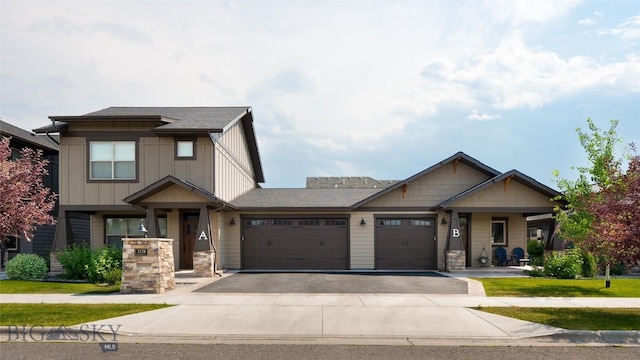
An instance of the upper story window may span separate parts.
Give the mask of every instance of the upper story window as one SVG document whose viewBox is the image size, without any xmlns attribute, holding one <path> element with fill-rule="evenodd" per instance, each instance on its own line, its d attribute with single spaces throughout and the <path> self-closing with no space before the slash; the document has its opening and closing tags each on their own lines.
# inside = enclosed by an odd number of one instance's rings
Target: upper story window
<svg viewBox="0 0 640 360">
<path fill-rule="evenodd" d="M 176 159 L 195 159 L 195 141 L 191 139 L 177 139 L 175 142 L 176 155 Z"/>
<path fill-rule="evenodd" d="M 90 141 L 90 180 L 136 180 L 136 141 Z"/>
</svg>

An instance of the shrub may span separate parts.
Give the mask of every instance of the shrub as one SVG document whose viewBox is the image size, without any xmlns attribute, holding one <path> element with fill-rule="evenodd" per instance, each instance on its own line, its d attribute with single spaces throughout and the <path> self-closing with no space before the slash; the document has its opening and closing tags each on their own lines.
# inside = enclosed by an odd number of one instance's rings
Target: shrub
<svg viewBox="0 0 640 360">
<path fill-rule="evenodd" d="M 622 263 L 617 263 L 619 264 L 615 264 L 610 267 L 610 275 L 613 275 L 618 276 L 626 274 L 627 270 L 625 265 Z"/>
<path fill-rule="evenodd" d="M 88 276 L 88 280 L 94 283 L 107 283 L 112 285 L 120 281 L 120 276 L 113 272 L 118 270 L 121 276 L 122 264 L 122 250 L 114 246 L 107 246 L 109 247 L 104 247 L 91 253 L 91 263 L 86 265 L 86 269 Z"/>
<path fill-rule="evenodd" d="M 41 280 L 47 275 L 48 271 L 47 263 L 45 259 L 36 254 L 19 254 L 7 262 L 5 269 L 7 275 L 9 279 L 26 280 Z"/>
<path fill-rule="evenodd" d="M 546 257 L 544 267 L 544 274 L 548 277 L 554 277 L 562 279 L 574 279 L 581 275 L 583 263 L 582 257 L 577 251 L 569 251 L 565 254 L 555 253 L 551 253 Z"/>
<path fill-rule="evenodd" d="M 74 244 L 66 249 L 66 250 L 57 254 L 57 258 L 66 272 L 60 275 L 60 277 L 71 280 L 88 280 L 87 266 L 91 263 L 91 250 L 89 246 L 85 244 L 81 245 L 76 245 Z"/>
<path fill-rule="evenodd" d="M 544 277 L 544 270 L 542 267 L 534 266 L 529 270 L 524 270 L 524 273 L 532 277 Z"/>
<path fill-rule="evenodd" d="M 114 285 L 120 283 L 121 281 L 122 273 L 122 269 L 115 268 L 106 272 L 104 276 L 104 282 L 110 285 Z"/>
<path fill-rule="evenodd" d="M 597 272 L 597 262 L 595 256 L 592 254 L 583 250 L 581 253 L 583 263 L 582 266 L 582 276 L 587 277 L 592 277 L 596 276 Z"/>
<path fill-rule="evenodd" d="M 527 253 L 529 254 L 530 262 L 532 266 L 542 266 L 544 259 L 544 246 L 542 242 L 537 240 L 532 240 L 527 243 Z"/>
</svg>

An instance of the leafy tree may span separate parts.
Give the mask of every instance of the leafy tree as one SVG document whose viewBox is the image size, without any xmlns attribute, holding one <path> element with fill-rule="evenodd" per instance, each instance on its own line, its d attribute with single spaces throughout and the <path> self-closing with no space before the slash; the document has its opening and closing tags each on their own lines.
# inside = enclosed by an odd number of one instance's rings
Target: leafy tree
<svg viewBox="0 0 640 360">
<path fill-rule="evenodd" d="M 1 196 L 0 207 L 0 254 L 4 260 L 6 244 L 10 237 L 18 237 L 23 235 L 28 239 L 32 238 L 37 226 L 47 224 L 54 224 L 55 220 L 49 213 L 55 205 L 55 194 L 43 185 L 43 176 L 48 174 L 46 167 L 48 162 L 42 158 L 42 151 L 28 148 L 23 148 L 18 159 L 12 160 L 9 138 L 3 137 L 0 141 L 0 192 Z"/>
<path fill-rule="evenodd" d="M 635 145 L 631 143 L 623 158 L 630 161 L 626 171 L 622 168 L 623 160 L 616 159 L 614 152 L 620 141 L 615 130 L 619 120 L 611 120 L 611 129 L 602 133 L 595 125 L 591 119 L 586 119 L 591 133 L 583 132 L 580 128 L 576 129 L 581 144 L 587 153 L 591 167 L 577 167 L 579 175 L 577 180 L 573 181 L 562 178 L 556 170 L 555 174 L 558 186 L 569 204 L 566 209 L 556 208 L 555 217 L 560 224 L 560 235 L 567 240 L 573 241 L 576 246 L 595 254 L 603 260 L 603 264 L 608 265 L 618 262 L 623 262 L 631 266 L 640 261 L 640 158 L 635 153 Z"/>
</svg>

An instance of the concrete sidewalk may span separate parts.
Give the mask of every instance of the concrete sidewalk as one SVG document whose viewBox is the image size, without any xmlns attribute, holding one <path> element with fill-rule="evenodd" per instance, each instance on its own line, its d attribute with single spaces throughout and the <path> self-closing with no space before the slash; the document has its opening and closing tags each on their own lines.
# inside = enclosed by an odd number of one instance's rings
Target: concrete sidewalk
<svg viewBox="0 0 640 360">
<path fill-rule="evenodd" d="M 97 321 L 89 324 L 98 326 L 102 324 L 120 325 L 117 341 L 131 342 L 244 343 L 254 342 L 267 343 L 411 344 L 434 344 L 445 345 L 478 344 L 542 345 L 567 344 L 621 344 L 640 347 L 640 331 L 614 332 L 571 331 L 486 313 L 472 308 L 480 306 L 571 307 L 627 307 L 640 308 L 640 298 L 558 298 L 486 297 L 475 281 L 460 277 L 469 283 L 469 295 L 369 294 L 227 294 L 195 293 L 194 290 L 217 279 L 189 279 L 175 290 L 162 294 L 63 295 L 1 295 L 1 303 L 164 303 L 176 305 L 168 308 Z"/>
</svg>

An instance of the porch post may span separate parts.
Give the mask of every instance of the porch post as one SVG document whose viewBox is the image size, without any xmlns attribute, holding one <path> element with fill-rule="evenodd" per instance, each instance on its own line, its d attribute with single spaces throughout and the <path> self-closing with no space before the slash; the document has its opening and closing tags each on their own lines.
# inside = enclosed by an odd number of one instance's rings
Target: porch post
<svg viewBox="0 0 640 360">
<path fill-rule="evenodd" d="M 147 209 L 145 223 L 146 221 L 147 236 L 151 238 L 157 238 L 160 236 L 159 231 L 158 221 L 156 212 L 155 207 L 149 206 Z"/>
<path fill-rule="evenodd" d="M 464 270 L 466 263 L 466 256 L 460 231 L 459 220 L 458 214 L 456 210 L 453 210 L 451 215 L 449 232 L 447 236 L 447 245 L 445 251 L 445 262 L 446 260 L 445 268 L 447 271 L 454 270 Z"/>
<path fill-rule="evenodd" d="M 212 277 L 216 275 L 215 252 L 211 231 L 210 219 L 207 207 L 204 206 L 200 208 L 200 214 L 198 226 L 197 238 L 195 248 L 193 254 L 193 275 L 196 277 Z"/>
</svg>

